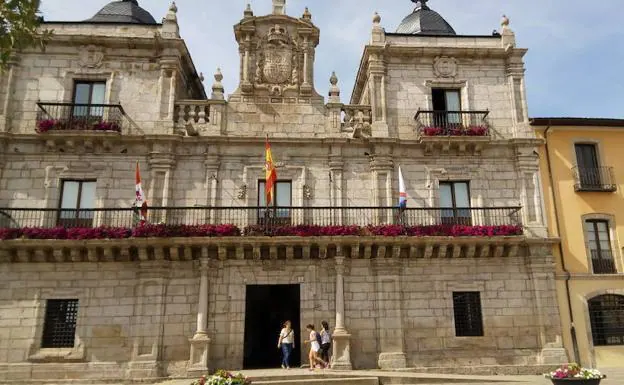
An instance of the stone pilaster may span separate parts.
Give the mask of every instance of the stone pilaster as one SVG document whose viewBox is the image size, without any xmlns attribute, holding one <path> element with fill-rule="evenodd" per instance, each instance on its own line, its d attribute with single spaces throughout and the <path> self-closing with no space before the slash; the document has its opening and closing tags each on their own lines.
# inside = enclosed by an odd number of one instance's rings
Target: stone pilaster
<svg viewBox="0 0 624 385">
<path fill-rule="evenodd" d="M 329 174 L 330 184 L 329 188 L 330 198 L 330 207 L 340 207 L 344 206 L 343 188 L 344 180 L 343 172 L 344 162 L 341 153 L 335 153 L 329 156 Z M 336 210 L 335 212 L 337 223 L 342 223 L 342 210 Z"/>
<path fill-rule="evenodd" d="M 568 362 L 567 354 L 562 343 L 562 335 L 559 308 L 557 302 L 554 275 L 555 267 L 552 254 L 552 246 L 548 244 L 543 245 L 530 246 L 529 258 L 530 258 L 529 264 L 530 284 L 529 289 L 533 291 L 536 315 L 536 321 L 539 333 L 538 340 L 541 351 L 538 357 L 538 363 L 545 365 L 557 365 L 563 362 Z"/>
<path fill-rule="evenodd" d="M 14 56 L 8 60 L 8 67 L 4 72 L 0 71 L 0 89 L 3 88 L 3 92 L 0 92 L 0 132 L 4 132 L 9 130 L 9 126 L 11 121 L 11 117 L 10 113 L 11 109 L 11 94 L 12 96 L 15 81 L 19 67 L 19 59 Z"/>
<path fill-rule="evenodd" d="M 368 66 L 368 80 L 370 100 L 372 110 L 372 114 L 371 128 L 373 137 L 388 137 L 390 133 L 387 121 L 386 81 L 386 76 L 387 68 L 384 56 L 384 51 L 386 43 L 385 38 L 385 33 L 380 24 L 382 18 L 376 13 L 373 18 L 373 25 L 371 35 L 371 39 L 369 47 L 370 51 Z"/>
<path fill-rule="evenodd" d="M 136 290 L 137 298 L 133 320 L 132 330 L 133 344 L 131 358 L 127 371 L 128 378 L 157 378 L 163 375 L 161 365 L 163 346 L 166 286 L 168 282 L 170 269 L 169 262 L 164 260 L 164 250 L 160 248 L 154 248 L 155 261 L 140 261 Z"/>
<path fill-rule="evenodd" d="M 400 261 L 395 258 L 374 259 L 374 268 L 376 276 L 377 311 L 379 312 L 376 319 L 378 323 L 377 327 L 379 352 L 378 361 L 379 368 L 384 369 L 398 369 L 407 367 L 407 361 L 404 346 L 404 334 L 402 318 L 402 302 L 401 267 Z"/>
<path fill-rule="evenodd" d="M 196 333 L 189 341 L 191 345 L 189 364 L 187 374 L 195 376 L 198 375 L 207 374 L 209 367 L 209 349 L 211 340 L 208 335 L 207 331 L 208 319 L 209 274 L 209 266 L 208 251 L 206 247 L 202 251 L 202 257 L 200 261 L 200 269 L 199 301 L 197 309 L 197 320 Z"/>
<path fill-rule="evenodd" d="M 336 310 L 335 329 L 333 335 L 333 351 L 331 367 L 336 370 L 351 370 L 352 366 L 350 354 L 350 340 L 351 336 L 347 330 L 345 324 L 344 285 L 345 263 L 345 257 L 340 255 L 335 258 L 336 282 Z"/>
<path fill-rule="evenodd" d="M 171 205 L 171 195 L 173 179 L 173 172 L 176 162 L 175 155 L 170 145 L 165 145 L 166 149 L 159 145 L 154 145 L 148 159 L 148 163 L 150 167 L 150 182 L 149 194 L 147 197 L 148 203 L 151 202 L 151 206 L 155 206 L 166 207 Z M 148 220 L 153 223 L 166 222 L 167 218 L 164 212 L 156 212 Z"/>
<path fill-rule="evenodd" d="M 373 187 L 372 191 L 373 205 L 379 207 L 391 207 L 393 195 L 392 192 L 392 177 L 394 169 L 393 160 L 391 155 L 385 155 L 377 154 L 370 157 L 370 167 L 372 175 Z M 392 220 L 392 215 L 391 211 L 386 213 L 379 213 L 380 217 L 374 219 L 376 220 L 388 223 Z"/>
</svg>

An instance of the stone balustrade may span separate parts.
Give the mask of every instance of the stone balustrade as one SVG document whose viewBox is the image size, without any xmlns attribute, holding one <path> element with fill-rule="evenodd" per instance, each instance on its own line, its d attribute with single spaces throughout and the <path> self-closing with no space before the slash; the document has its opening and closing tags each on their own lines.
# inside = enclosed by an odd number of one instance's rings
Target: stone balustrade
<svg viewBox="0 0 624 385">
<path fill-rule="evenodd" d="M 177 129 L 183 131 L 190 136 L 196 136 L 202 131 L 211 131 L 215 129 L 220 131 L 220 127 L 222 122 L 222 115 L 225 101 L 221 100 L 180 100 L 175 102 L 173 119 Z"/>
<path fill-rule="evenodd" d="M 343 128 L 348 127 L 354 127 L 358 125 L 370 125 L 372 122 L 372 107 L 369 105 L 343 105 L 342 110 L 344 117 L 342 125 Z"/>
</svg>

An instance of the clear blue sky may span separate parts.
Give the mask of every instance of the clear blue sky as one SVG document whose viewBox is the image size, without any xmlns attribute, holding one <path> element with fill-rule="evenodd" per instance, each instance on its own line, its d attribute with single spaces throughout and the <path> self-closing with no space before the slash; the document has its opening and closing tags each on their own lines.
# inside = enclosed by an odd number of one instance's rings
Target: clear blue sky
<svg viewBox="0 0 624 385">
<path fill-rule="evenodd" d="M 459 34 L 489 34 L 498 27 L 503 12 L 511 18 L 511 27 L 516 33 L 518 46 L 529 48 L 526 60 L 530 116 L 624 117 L 624 28 L 622 24 L 622 0 L 429 0 L 429 6 L 443 15 Z M 321 29 L 321 42 L 317 51 L 315 71 L 317 91 L 326 96 L 332 69 L 336 71 L 340 80 L 343 102 L 348 102 L 364 43 L 369 39 L 372 14 L 377 10 L 382 17 L 382 26 L 391 33 L 404 17 L 412 11 L 414 4 L 408 0 L 287 0 L 287 13 L 300 18 L 306 4 L 311 10 L 315 24 Z M 217 65 L 223 69 L 226 93 L 233 92 L 238 82 L 238 51 L 233 35 L 233 26 L 241 19 L 246 0 L 177 0 L 178 16 L 182 36 L 186 41 L 198 70 L 206 75 L 205 85 L 208 92 L 212 83 L 212 75 Z M 106 4 L 106 0 L 42 0 L 42 10 L 46 20 L 83 20 L 90 17 Z M 170 0 L 139 0 L 139 4 L 146 9 L 159 21 L 165 16 Z M 270 13 L 271 0 L 250 0 L 256 15 Z"/>
</svg>

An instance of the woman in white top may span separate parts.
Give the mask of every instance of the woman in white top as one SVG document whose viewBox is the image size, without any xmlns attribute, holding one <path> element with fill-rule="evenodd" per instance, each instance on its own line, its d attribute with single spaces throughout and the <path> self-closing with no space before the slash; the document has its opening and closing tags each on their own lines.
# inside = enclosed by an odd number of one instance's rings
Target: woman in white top
<svg viewBox="0 0 624 385">
<path fill-rule="evenodd" d="M 281 367 L 285 369 L 289 369 L 290 356 L 295 346 L 294 343 L 294 331 L 292 328 L 291 323 L 288 319 L 284 324 L 280 332 L 277 347 L 282 349 L 282 362 Z"/>
<path fill-rule="evenodd" d="M 324 369 L 328 364 L 319 357 L 320 345 L 320 335 L 314 329 L 316 328 L 311 324 L 307 324 L 306 328 L 309 333 L 309 340 L 306 340 L 305 343 L 310 343 L 311 348 L 309 354 L 310 370 L 314 370 L 317 363 L 321 364 Z"/>
</svg>

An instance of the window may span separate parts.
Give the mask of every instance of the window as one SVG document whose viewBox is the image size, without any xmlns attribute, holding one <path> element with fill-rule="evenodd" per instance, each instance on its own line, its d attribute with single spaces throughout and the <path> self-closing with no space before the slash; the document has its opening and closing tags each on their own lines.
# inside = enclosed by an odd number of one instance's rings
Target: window
<svg viewBox="0 0 624 385">
<path fill-rule="evenodd" d="M 269 210 L 265 209 L 267 206 L 266 200 L 265 185 L 266 185 L 264 180 L 260 180 L 258 184 L 258 189 L 259 223 L 263 224 L 269 222 L 280 224 L 290 224 L 291 220 L 292 192 L 292 181 L 277 181 L 274 188 L 273 202 L 268 205 Z"/>
<path fill-rule="evenodd" d="M 599 165 L 597 155 L 596 146 L 593 144 L 575 144 L 575 149 L 577 161 L 579 182 L 580 182 L 581 188 L 597 188 L 601 186 L 601 178 Z"/>
<path fill-rule="evenodd" d="M 469 182 L 440 182 L 440 198 L 441 216 L 442 224 L 456 225 L 471 225 L 472 223 L 470 205 Z"/>
<path fill-rule="evenodd" d="M 594 274 L 616 274 L 616 269 L 611 248 L 611 243 L 609 231 L 609 222 L 606 220 L 585 220 L 585 230 L 592 262 L 592 265 Z"/>
<path fill-rule="evenodd" d="M 74 343 L 78 308 L 78 299 L 51 299 L 47 301 L 44 324 L 41 348 L 70 348 L 74 347 Z"/>
<path fill-rule="evenodd" d="M 483 328 L 481 304 L 479 292 L 453 292 L 453 302 L 456 336 L 460 337 L 469 336 L 484 336 Z"/>
<path fill-rule="evenodd" d="M 90 227 L 92 226 L 95 203 L 95 195 L 96 181 L 64 180 L 62 183 L 60 205 L 60 210 L 58 222 L 58 226 L 69 227 Z"/>
<path fill-rule="evenodd" d="M 434 88 L 432 91 L 432 101 L 434 113 L 434 125 L 437 127 L 446 127 L 450 125 L 457 125 L 461 123 L 461 106 L 460 89 L 448 89 Z"/>
<path fill-rule="evenodd" d="M 74 92 L 73 103 L 76 104 L 73 108 L 73 116 L 78 117 L 93 118 L 91 117 L 100 118 L 103 116 L 104 109 L 103 105 L 105 102 L 106 82 L 97 82 L 77 81 L 74 86 Z"/>
<path fill-rule="evenodd" d="M 624 345 L 624 296 L 620 295 L 609 294 L 596 297 L 588 301 L 589 312 L 593 339 L 594 346 L 609 345 Z"/>
</svg>

